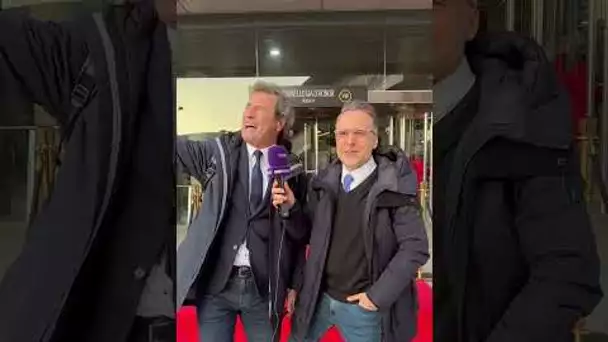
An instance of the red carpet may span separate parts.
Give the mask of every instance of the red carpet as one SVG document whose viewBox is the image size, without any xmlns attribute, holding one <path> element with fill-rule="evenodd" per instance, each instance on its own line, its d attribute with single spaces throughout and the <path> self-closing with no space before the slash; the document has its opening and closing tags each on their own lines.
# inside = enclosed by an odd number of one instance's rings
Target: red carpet
<svg viewBox="0 0 608 342">
<path fill-rule="evenodd" d="M 432 290 L 430 286 L 422 281 L 418 281 L 419 304 L 418 331 L 418 335 L 413 342 L 432 342 Z M 194 307 L 184 307 L 178 312 L 177 327 L 177 342 L 199 342 L 198 337 L 198 329 L 197 325 L 196 312 Z M 342 342 L 339 332 L 333 327 L 325 336 L 321 342 Z M 238 320 L 234 341 L 237 342 L 246 342 L 246 338 L 240 320 Z M 281 341 L 287 341 L 290 331 L 290 322 L 288 318 L 283 321 L 282 336 Z"/>
</svg>

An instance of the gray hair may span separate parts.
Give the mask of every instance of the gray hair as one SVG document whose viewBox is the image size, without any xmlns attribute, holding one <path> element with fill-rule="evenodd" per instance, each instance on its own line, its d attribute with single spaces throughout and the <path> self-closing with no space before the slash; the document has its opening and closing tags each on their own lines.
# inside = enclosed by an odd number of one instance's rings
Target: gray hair
<svg viewBox="0 0 608 342">
<path fill-rule="evenodd" d="M 278 85 L 272 83 L 261 81 L 256 81 L 251 88 L 250 93 L 259 92 L 276 96 L 277 100 L 275 111 L 276 115 L 284 121 L 285 125 L 283 131 L 284 136 L 287 138 L 291 136 L 291 131 L 295 121 L 295 112 L 293 108 L 289 103 L 287 97 Z"/>
<path fill-rule="evenodd" d="M 340 114 L 350 111 L 361 111 L 367 114 L 372 118 L 373 126 L 374 129 L 377 133 L 378 129 L 377 118 L 377 113 L 373 105 L 367 102 L 359 100 L 353 100 L 353 101 L 345 103 L 341 109 Z"/>
</svg>

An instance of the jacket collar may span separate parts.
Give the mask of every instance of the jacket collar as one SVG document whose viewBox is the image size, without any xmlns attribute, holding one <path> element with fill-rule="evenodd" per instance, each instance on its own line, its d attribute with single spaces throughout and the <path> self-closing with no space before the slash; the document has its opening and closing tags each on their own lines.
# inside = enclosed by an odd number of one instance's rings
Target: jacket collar
<svg viewBox="0 0 608 342">
<path fill-rule="evenodd" d="M 543 50 L 537 43 L 514 32 L 506 32 L 487 35 L 477 38 L 467 46 L 467 57 L 479 84 L 479 95 L 478 112 L 470 126 L 464 134 L 455 151 L 454 162 L 451 168 L 446 193 L 446 201 L 448 208 L 446 215 L 446 222 L 451 222 L 456 212 L 457 204 L 464 175 L 472 158 L 492 139 L 500 137 L 512 141 L 546 148 L 563 149 L 570 148 L 572 141 L 572 133 L 568 97 L 559 83 L 552 66 L 547 59 Z"/>
<path fill-rule="evenodd" d="M 568 148 L 572 142 L 568 95 L 560 85 L 552 65 L 548 60 L 542 48 L 535 42 L 516 33 L 508 32 L 487 35 L 477 38 L 467 48 L 467 55 L 473 71 L 477 76 L 480 86 L 478 115 L 473 123 L 473 129 L 479 133 L 483 132 L 490 133 L 488 138 L 496 136 L 504 137 L 510 140 L 551 148 Z"/>
<path fill-rule="evenodd" d="M 476 76 L 471 69 L 467 58 L 462 58 L 462 60 L 455 72 L 437 83 L 433 87 L 433 118 L 435 123 L 439 121 L 454 109 L 464 98 L 473 86 L 476 80 Z"/>
<path fill-rule="evenodd" d="M 373 157 L 377 163 L 378 177 L 370 193 L 378 194 L 384 191 L 389 191 L 412 196 L 416 195 L 417 184 L 416 177 L 404 152 L 397 148 L 391 147 L 380 147 L 373 153 Z M 321 189 L 330 190 L 333 194 L 337 194 L 339 190 L 342 165 L 338 159 L 323 170 L 314 178 L 312 183 L 313 189 L 317 190 Z"/>
</svg>

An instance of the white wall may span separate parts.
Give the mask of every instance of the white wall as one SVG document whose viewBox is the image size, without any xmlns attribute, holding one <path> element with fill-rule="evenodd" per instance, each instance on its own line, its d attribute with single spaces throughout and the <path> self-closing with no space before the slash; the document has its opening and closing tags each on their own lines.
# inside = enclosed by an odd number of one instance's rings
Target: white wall
<svg viewBox="0 0 608 342">
<path fill-rule="evenodd" d="M 240 127 L 243 110 L 248 100 L 250 86 L 255 82 L 255 78 L 183 78 L 177 80 L 176 104 L 178 109 L 176 126 L 178 135 L 217 132 L 221 130 L 238 130 Z M 308 79 L 308 77 L 272 77 L 260 79 L 282 86 L 289 86 L 300 85 Z"/>
</svg>

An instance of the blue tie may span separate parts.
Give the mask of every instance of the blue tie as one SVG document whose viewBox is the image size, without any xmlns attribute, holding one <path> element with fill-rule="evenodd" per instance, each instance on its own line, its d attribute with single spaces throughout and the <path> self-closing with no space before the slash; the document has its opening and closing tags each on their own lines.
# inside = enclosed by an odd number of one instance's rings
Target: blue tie
<svg viewBox="0 0 608 342">
<path fill-rule="evenodd" d="M 256 157 L 255 163 L 252 169 L 251 175 L 250 196 L 250 212 L 254 213 L 262 201 L 263 187 L 263 177 L 260 164 L 262 155 L 262 151 L 256 150 L 254 153 L 255 159 Z"/>
<path fill-rule="evenodd" d="M 343 188 L 346 193 L 350 192 L 352 184 L 354 180 L 354 178 L 352 175 L 348 174 L 344 176 L 343 183 Z"/>
</svg>

